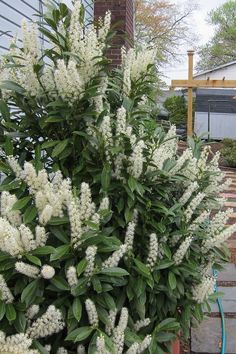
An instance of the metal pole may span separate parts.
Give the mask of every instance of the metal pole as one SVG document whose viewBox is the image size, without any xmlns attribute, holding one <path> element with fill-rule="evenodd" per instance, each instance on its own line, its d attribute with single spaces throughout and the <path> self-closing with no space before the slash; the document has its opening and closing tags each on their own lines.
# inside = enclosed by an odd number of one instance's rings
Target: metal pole
<svg viewBox="0 0 236 354">
<path fill-rule="evenodd" d="M 211 104 L 209 100 L 208 101 L 208 143 L 210 140 L 210 114 Z"/>
<path fill-rule="evenodd" d="M 188 109 L 187 128 L 187 136 L 192 137 L 193 133 L 193 114 L 192 110 L 193 104 L 193 91 L 192 87 L 188 87 Z M 193 58 L 194 52 L 193 50 L 189 50 L 187 51 L 188 57 L 188 80 L 190 83 L 193 79 Z"/>
</svg>

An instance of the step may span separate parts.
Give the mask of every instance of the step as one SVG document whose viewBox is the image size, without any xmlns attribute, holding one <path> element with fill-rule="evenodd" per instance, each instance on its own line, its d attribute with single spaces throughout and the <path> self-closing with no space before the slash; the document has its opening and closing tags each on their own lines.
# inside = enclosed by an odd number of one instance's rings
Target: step
<svg viewBox="0 0 236 354">
<path fill-rule="evenodd" d="M 221 354 L 221 318 L 216 318 L 206 317 L 204 321 L 202 322 L 200 326 L 191 329 L 191 353 L 194 354 L 206 353 L 213 354 Z M 226 318 L 225 320 L 226 324 L 227 340 L 226 354 L 236 354 L 236 318 Z"/>
</svg>

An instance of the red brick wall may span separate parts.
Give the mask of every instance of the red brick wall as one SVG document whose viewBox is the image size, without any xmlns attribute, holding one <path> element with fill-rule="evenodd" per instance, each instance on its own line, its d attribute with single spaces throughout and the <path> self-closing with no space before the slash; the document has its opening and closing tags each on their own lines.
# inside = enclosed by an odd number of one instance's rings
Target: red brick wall
<svg viewBox="0 0 236 354">
<path fill-rule="evenodd" d="M 115 29 L 118 35 L 114 38 L 111 49 L 110 49 L 108 54 L 114 66 L 119 65 L 121 61 L 121 56 L 120 49 L 124 44 L 127 48 L 132 45 L 134 33 L 134 25 L 133 4 L 134 0 L 95 0 L 94 8 L 95 18 L 96 21 L 99 17 L 104 17 L 107 10 L 110 10 L 112 15 L 112 25 L 115 25 Z"/>
</svg>

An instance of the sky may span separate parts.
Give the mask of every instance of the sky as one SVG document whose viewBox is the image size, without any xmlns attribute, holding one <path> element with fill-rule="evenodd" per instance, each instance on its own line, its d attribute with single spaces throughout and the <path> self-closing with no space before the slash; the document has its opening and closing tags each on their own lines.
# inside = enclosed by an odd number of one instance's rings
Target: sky
<svg viewBox="0 0 236 354">
<path fill-rule="evenodd" d="M 198 6 L 198 10 L 193 13 L 191 20 L 192 25 L 193 23 L 193 30 L 197 35 L 199 40 L 198 44 L 200 45 L 204 44 L 211 38 L 214 33 L 214 27 L 208 24 L 206 20 L 208 14 L 211 10 L 216 8 L 226 2 L 228 0 L 195 0 Z M 183 61 L 180 63 L 175 62 L 170 65 L 165 67 L 160 71 L 165 75 L 164 80 L 169 86 L 172 79 L 186 79 L 188 71 L 187 53 L 186 55 L 187 49 L 193 49 L 186 47 L 181 49 L 180 53 Z M 175 0 L 174 2 L 181 5 L 186 1 L 182 0 Z M 195 63 L 197 58 L 197 54 L 195 54 Z"/>
</svg>

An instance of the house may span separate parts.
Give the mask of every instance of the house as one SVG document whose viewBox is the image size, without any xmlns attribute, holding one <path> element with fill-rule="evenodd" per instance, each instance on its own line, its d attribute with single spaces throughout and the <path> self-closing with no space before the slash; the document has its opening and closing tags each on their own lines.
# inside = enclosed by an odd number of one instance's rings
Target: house
<svg viewBox="0 0 236 354">
<path fill-rule="evenodd" d="M 132 42 L 134 31 L 134 23 L 133 19 L 134 11 L 134 4 L 133 0 L 81 0 L 85 9 L 85 19 L 86 23 L 90 23 L 93 19 L 97 20 L 100 16 L 104 16 L 107 10 L 110 10 L 112 14 L 112 24 L 116 25 L 116 29 L 119 35 L 113 41 L 113 46 L 109 53 L 109 55 L 114 65 L 118 65 L 121 60 L 120 48 L 124 45 L 129 46 L 130 44 L 130 38 Z M 45 11 L 44 0 L 16 0 L 12 1 L 2 0 L 0 2 L 0 52 L 3 53 L 7 52 L 11 40 L 18 31 L 20 35 L 20 28 L 22 19 L 25 18 L 30 21 L 39 19 L 33 15 L 42 13 Z M 61 1 L 65 3 L 70 7 L 72 0 L 65 0 Z M 58 4 L 61 0 L 51 0 L 53 2 Z M 43 38 L 41 38 L 42 42 L 43 44 Z"/>
<path fill-rule="evenodd" d="M 196 105 L 194 131 L 197 135 L 206 138 L 218 140 L 225 138 L 231 138 L 236 139 L 236 86 L 235 89 L 217 89 L 211 88 L 201 89 L 197 89 L 196 94 Z M 201 80 L 236 80 L 236 61 L 234 61 L 194 75 L 194 79 Z"/>
</svg>

